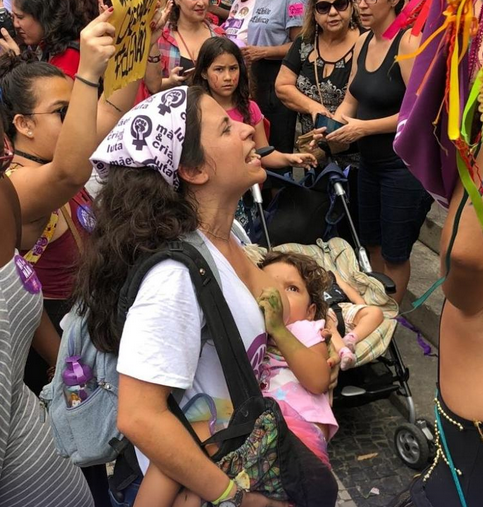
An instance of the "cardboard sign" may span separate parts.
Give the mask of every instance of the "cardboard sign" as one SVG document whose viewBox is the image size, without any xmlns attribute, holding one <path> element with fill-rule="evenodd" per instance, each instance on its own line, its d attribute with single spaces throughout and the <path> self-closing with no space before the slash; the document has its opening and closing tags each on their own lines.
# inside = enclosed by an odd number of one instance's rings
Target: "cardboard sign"
<svg viewBox="0 0 483 507">
<path fill-rule="evenodd" d="M 113 92 L 136 80 L 144 77 L 150 45 L 151 32 L 150 25 L 156 6 L 157 0 L 112 0 L 114 11 L 109 21 L 116 28 L 115 41 L 116 52 L 110 60 L 105 74 L 104 89 L 106 97 L 110 96 Z"/>
</svg>

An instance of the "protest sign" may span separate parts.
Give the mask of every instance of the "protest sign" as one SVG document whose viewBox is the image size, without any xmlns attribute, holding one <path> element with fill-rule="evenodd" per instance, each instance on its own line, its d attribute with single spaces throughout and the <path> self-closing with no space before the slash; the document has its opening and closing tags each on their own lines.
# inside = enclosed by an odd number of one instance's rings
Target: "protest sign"
<svg viewBox="0 0 483 507">
<path fill-rule="evenodd" d="M 110 21 L 116 29 L 115 38 L 115 54 L 110 60 L 105 75 L 104 88 L 107 98 L 114 91 L 121 88 L 127 84 L 143 77 L 145 73 L 150 44 L 151 30 L 149 25 L 156 7 L 156 0 L 112 0 L 114 11 Z"/>
</svg>

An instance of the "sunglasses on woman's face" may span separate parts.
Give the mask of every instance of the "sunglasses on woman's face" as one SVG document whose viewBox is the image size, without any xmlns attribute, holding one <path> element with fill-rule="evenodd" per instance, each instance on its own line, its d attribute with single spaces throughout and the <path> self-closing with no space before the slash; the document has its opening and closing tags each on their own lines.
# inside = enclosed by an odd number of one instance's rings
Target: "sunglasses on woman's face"
<svg viewBox="0 0 483 507">
<path fill-rule="evenodd" d="M 315 4 L 315 9 L 318 14 L 324 15 L 328 15 L 333 6 L 338 12 L 346 11 L 349 6 L 351 0 L 336 0 L 332 3 L 327 1 L 320 1 Z"/>
</svg>

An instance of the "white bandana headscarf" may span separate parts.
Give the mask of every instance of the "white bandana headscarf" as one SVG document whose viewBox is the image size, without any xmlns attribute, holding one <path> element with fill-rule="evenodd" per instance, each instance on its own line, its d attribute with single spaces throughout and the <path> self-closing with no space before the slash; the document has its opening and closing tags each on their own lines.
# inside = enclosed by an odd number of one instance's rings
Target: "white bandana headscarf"
<svg viewBox="0 0 483 507">
<path fill-rule="evenodd" d="M 101 178 L 107 178 L 110 165 L 115 165 L 129 167 L 149 167 L 159 171 L 165 180 L 176 189 L 179 185 L 178 168 L 184 143 L 186 127 L 187 87 L 183 86 L 158 93 L 140 103 L 126 114 L 123 117 L 109 134 L 101 143 L 90 159 Z"/>
</svg>

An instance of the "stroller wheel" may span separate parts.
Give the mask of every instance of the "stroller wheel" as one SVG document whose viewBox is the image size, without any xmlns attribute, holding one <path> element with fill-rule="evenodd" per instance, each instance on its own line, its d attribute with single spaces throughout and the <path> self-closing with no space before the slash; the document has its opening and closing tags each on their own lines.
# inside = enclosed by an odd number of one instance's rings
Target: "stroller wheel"
<svg viewBox="0 0 483 507">
<path fill-rule="evenodd" d="M 433 460 L 436 454 L 436 448 L 435 435 L 434 422 L 424 417 L 421 417 L 417 419 L 415 424 L 421 429 L 428 443 L 429 451 L 429 460 Z"/>
<path fill-rule="evenodd" d="M 425 435 L 421 429 L 417 425 L 409 423 L 402 423 L 396 430 L 394 440 L 397 454 L 408 467 L 418 470 L 422 470 L 427 465 L 430 455 L 429 445 Z"/>
</svg>

